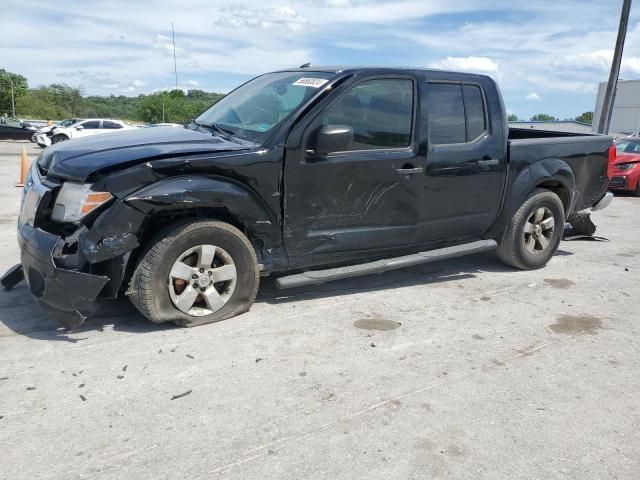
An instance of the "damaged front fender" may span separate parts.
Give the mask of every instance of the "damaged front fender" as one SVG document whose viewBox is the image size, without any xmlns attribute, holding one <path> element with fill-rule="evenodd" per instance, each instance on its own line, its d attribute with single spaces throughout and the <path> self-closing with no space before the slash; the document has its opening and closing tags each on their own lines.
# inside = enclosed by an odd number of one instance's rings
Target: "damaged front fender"
<svg viewBox="0 0 640 480">
<path fill-rule="evenodd" d="M 105 261 L 130 252 L 139 246 L 138 234 L 146 217 L 145 214 L 128 205 L 119 201 L 97 218 L 90 230 L 86 230 L 79 235 L 78 242 L 81 253 L 88 262 L 93 264 Z"/>
</svg>

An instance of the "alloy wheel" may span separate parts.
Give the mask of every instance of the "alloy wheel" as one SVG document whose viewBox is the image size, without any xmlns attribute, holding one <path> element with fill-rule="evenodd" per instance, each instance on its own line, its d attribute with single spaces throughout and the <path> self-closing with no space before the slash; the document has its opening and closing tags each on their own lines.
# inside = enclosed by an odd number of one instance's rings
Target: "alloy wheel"
<svg viewBox="0 0 640 480">
<path fill-rule="evenodd" d="M 168 287 L 170 296 L 174 306 L 184 313 L 193 316 L 203 316 L 212 314 L 224 307 L 234 292 L 237 282 L 237 272 L 235 264 L 231 256 L 222 248 L 206 244 L 193 247 L 182 253 L 174 263 L 168 277 Z"/>
</svg>

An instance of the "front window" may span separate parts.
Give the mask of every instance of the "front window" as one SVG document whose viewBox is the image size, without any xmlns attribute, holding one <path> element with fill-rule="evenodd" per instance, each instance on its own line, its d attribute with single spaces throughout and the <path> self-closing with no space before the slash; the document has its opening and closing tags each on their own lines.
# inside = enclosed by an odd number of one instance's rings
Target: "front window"
<svg viewBox="0 0 640 480">
<path fill-rule="evenodd" d="M 640 141 L 628 140 L 622 140 L 617 142 L 616 143 L 616 149 L 618 153 L 640 153 Z"/>
<path fill-rule="evenodd" d="M 413 114 L 413 82 L 408 79 L 377 79 L 363 82 L 355 86 L 347 92 L 326 111 L 322 118 L 322 125 L 346 125 L 352 127 L 354 131 L 354 141 L 350 150 L 360 150 L 401 148 L 410 146 Z"/>
<path fill-rule="evenodd" d="M 281 72 L 267 74 L 254 79 L 230 93 L 195 119 L 197 123 L 205 125 L 215 124 L 220 127 L 233 132 L 238 137 L 257 142 L 265 140 L 272 130 L 283 122 L 299 107 L 314 96 L 334 75 L 330 73 L 307 71 L 303 72 Z"/>
</svg>

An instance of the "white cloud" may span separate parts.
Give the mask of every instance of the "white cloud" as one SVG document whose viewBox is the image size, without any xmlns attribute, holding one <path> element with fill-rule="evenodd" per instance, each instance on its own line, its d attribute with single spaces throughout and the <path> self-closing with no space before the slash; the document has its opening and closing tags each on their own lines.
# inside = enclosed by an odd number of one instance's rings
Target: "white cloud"
<svg viewBox="0 0 640 480">
<path fill-rule="evenodd" d="M 243 4 L 233 4 L 220 9 L 221 16 L 216 20 L 216 24 L 222 26 L 229 26 L 237 28 L 245 27 L 258 28 L 267 30 L 282 27 L 290 31 L 294 32 L 302 30 L 309 19 L 290 6 L 284 6 L 277 8 L 266 8 L 254 7 Z"/>
<path fill-rule="evenodd" d="M 461 57 L 452 57 L 450 56 L 445 59 L 431 64 L 431 68 L 435 68 L 449 70 L 458 70 L 468 72 L 491 73 L 497 73 L 499 69 L 498 63 L 487 57 L 477 57 L 473 56 Z"/>
<path fill-rule="evenodd" d="M 530 93 L 526 95 L 526 100 L 531 101 L 541 101 L 541 97 L 537 93 L 533 92 Z"/>
<path fill-rule="evenodd" d="M 187 83 L 190 86 L 195 87 L 199 86 L 199 82 L 195 80 L 188 80 Z"/>
<path fill-rule="evenodd" d="M 146 82 L 137 79 L 132 82 L 132 86 L 137 88 L 142 87 L 146 85 Z"/>
</svg>

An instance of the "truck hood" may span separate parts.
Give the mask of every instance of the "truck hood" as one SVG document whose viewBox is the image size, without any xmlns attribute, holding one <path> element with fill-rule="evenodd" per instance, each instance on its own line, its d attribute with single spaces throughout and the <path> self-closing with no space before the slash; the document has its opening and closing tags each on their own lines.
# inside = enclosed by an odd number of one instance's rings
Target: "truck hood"
<svg viewBox="0 0 640 480">
<path fill-rule="evenodd" d="M 152 127 L 90 136 L 57 143 L 43 151 L 38 160 L 38 165 L 50 175 L 70 180 L 84 181 L 93 174 L 103 171 L 135 164 L 154 159 L 183 155 L 243 150 L 253 148 L 258 145 L 246 142 L 226 140 L 220 136 L 214 136 L 211 132 L 172 127 Z"/>
</svg>

